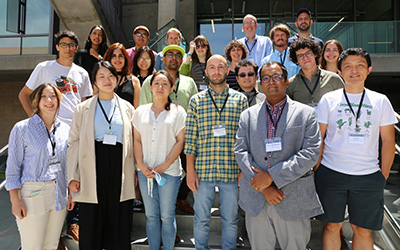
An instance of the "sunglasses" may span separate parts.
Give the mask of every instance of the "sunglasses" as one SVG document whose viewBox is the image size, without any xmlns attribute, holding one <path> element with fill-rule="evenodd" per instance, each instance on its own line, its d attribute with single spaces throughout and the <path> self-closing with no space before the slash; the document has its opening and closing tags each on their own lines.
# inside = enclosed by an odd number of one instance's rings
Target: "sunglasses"
<svg viewBox="0 0 400 250">
<path fill-rule="evenodd" d="M 283 74 L 277 73 L 276 73 L 272 75 L 264 75 L 261 77 L 261 81 L 264 83 L 268 83 L 272 80 L 271 79 L 275 82 L 279 82 L 283 78 Z"/>
<path fill-rule="evenodd" d="M 139 37 L 140 38 L 141 37 L 146 38 L 149 36 L 147 34 L 141 33 L 135 33 L 135 36 Z"/>
<path fill-rule="evenodd" d="M 256 73 L 254 72 L 249 72 L 246 74 L 247 73 L 241 73 L 237 75 L 241 78 L 245 78 L 247 74 L 248 78 L 249 77 L 252 77 L 256 75 Z"/>
<path fill-rule="evenodd" d="M 206 48 L 208 46 L 204 44 L 198 44 L 197 46 L 196 44 L 196 49 L 202 48 Z"/>
</svg>

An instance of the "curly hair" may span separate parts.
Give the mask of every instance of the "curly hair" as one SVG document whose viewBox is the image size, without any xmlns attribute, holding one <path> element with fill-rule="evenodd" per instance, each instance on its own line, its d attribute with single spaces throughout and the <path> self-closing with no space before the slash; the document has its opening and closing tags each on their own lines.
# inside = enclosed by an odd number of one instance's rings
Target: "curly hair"
<svg viewBox="0 0 400 250">
<path fill-rule="evenodd" d="M 278 25 L 274 27 L 271 29 L 269 35 L 270 33 L 270 39 L 273 40 L 274 38 L 275 31 L 278 30 L 284 32 L 287 36 L 289 39 L 290 35 L 290 31 L 288 27 L 286 25 L 282 24 L 278 24 Z"/>
<path fill-rule="evenodd" d="M 320 61 L 320 65 L 322 69 L 326 69 L 327 63 L 325 57 L 324 59 L 324 54 L 326 50 L 328 44 L 332 43 L 336 45 L 338 49 L 339 55 L 344 51 L 344 49 L 342 45 L 338 40 L 333 39 L 328 41 L 324 44 L 324 45 L 322 49 Z"/>
<path fill-rule="evenodd" d="M 319 43 L 316 42 L 310 38 L 304 38 L 300 37 L 295 40 L 295 41 L 291 43 L 290 48 L 290 57 L 293 63 L 299 64 L 298 63 L 296 52 L 297 51 L 301 49 L 307 48 L 311 50 L 316 57 L 315 58 L 317 66 L 319 63 L 320 54 L 321 50 Z"/>
<path fill-rule="evenodd" d="M 248 52 L 246 46 L 241 42 L 237 40 L 232 40 L 225 48 L 225 55 L 228 61 L 232 62 L 232 57 L 231 59 L 230 53 L 233 48 L 241 48 L 243 53 L 242 54 L 241 60 L 247 58 Z"/>
</svg>

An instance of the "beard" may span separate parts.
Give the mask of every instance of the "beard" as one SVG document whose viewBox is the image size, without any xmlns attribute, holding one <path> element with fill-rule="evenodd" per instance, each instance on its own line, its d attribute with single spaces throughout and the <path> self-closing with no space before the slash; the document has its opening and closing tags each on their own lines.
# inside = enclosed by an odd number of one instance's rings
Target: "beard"
<svg viewBox="0 0 400 250">
<path fill-rule="evenodd" d="M 310 25 L 306 23 L 303 23 L 298 26 L 299 31 L 300 31 L 304 32 L 309 30 L 310 29 Z M 303 25 L 304 24 L 306 25 Z"/>
<path fill-rule="evenodd" d="M 223 73 L 225 74 L 222 74 L 222 77 L 218 79 L 214 79 L 213 76 L 208 76 L 210 83 L 216 85 L 221 85 L 226 82 L 226 79 L 227 73 Z"/>
</svg>

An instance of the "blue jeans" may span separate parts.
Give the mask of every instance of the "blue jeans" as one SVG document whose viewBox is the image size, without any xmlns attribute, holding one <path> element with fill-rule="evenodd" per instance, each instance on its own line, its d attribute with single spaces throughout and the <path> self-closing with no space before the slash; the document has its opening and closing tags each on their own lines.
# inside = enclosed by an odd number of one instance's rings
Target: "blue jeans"
<svg viewBox="0 0 400 250">
<path fill-rule="evenodd" d="M 194 219 L 194 228 L 195 246 L 197 250 L 210 249 L 208 244 L 209 236 L 209 221 L 211 217 L 211 209 L 215 193 L 215 186 L 218 186 L 219 190 L 220 213 L 222 224 L 222 232 L 221 245 L 223 250 L 230 249 L 236 249 L 237 225 L 238 219 L 237 215 L 238 207 L 238 185 L 237 181 L 231 183 L 213 182 L 199 181 L 199 186 L 196 193 L 194 193 L 194 200 L 195 198 L 194 207 L 195 212 Z"/>
<path fill-rule="evenodd" d="M 181 176 L 173 176 L 165 174 L 161 174 L 166 180 L 165 186 L 160 187 L 157 183 L 154 178 L 152 179 L 153 183 L 152 198 L 148 193 L 147 177 L 142 174 L 139 170 L 138 175 L 139 185 L 145 209 L 146 219 L 146 231 L 150 250 L 160 250 L 161 238 L 163 243 L 163 249 L 168 250 L 174 248 L 176 232 L 177 230 L 175 216 L 176 201 L 181 181 Z"/>
</svg>

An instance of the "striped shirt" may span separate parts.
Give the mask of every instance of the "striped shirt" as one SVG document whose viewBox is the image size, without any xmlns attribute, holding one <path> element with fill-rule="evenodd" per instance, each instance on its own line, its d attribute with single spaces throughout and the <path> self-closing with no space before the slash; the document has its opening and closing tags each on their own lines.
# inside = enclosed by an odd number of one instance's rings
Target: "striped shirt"
<svg viewBox="0 0 400 250">
<path fill-rule="evenodd" d="M 284 98 L 284 99 L 273 106 L 266 100 L 267 110 L 267 139 L 274 139 L 281 115 L 287 101 L 287 97 Z M 270 167 L 271 152 L 268 152 L 268 169 L 270 169 L 271 165 Z M 272 120 L 271 122 L 271 118 L 272 116 Z"/>
<path fill-rule="evenodd" d="M 211 87 L 208 91 L 202 91 L 191 98 L 189 105 L 186 123 L 185 140 L 185 154 L 191 154 L 195 156 L 195 169 L 200 181 L 217 182 L 229 183 L 237 180 L 240 169 L 235 161 L 234 150 L 235 137 L 237 132 L 240 115 L 248 106 L 247 98 L 242 94 L 227 87 L 218 95 Z M 216 125 L 224 125 L 226 130 L 226 136 L 214 137 L 213 128 Z M 219 111 L 215 107 L 211 97 L 212 96 Z M 227 101 L 222 111 L 221 110 L 228 95 Z"/>
</svg>

